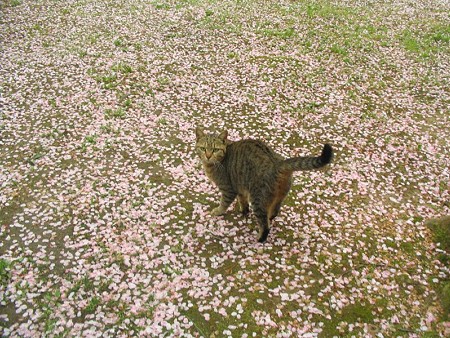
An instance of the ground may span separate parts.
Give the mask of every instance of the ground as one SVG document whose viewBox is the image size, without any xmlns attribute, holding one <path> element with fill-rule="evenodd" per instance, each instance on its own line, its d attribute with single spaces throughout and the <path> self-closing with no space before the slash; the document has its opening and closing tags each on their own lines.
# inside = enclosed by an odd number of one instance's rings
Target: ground
<svg viewBox="0 0 450 338">
<path fill-rule="evenodd" d="M 64 336 L 106 337 L 110 336 L 255 337 L 442 337 L 450 334 L 449 313 L 450 302 L 448 225 L 449 205 L 450 5 L 445 1 L 289 1 L 139 0 L 111 1 L 0 0 L 0 281 L 0 333 L 9 337 Z M 319 154 L 324 142 L 334 145 L 335 161 L 322 171 L 296 173 L 292 190 L 265 244 L 258 244 L 255 218 L 242 218 L 234 207 L 223 218 L 209 215 L 218 202 L 218 190 L 208 181 L 193 151 L 197 124 L 216 131 L 227 129 L 231 139 L 260 138 L 285 157 Z"/>
</svg>

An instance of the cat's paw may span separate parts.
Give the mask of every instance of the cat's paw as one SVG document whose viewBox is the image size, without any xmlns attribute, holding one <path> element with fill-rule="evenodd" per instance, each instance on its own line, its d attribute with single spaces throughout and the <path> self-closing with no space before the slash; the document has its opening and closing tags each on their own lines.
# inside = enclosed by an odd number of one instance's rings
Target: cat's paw
<svg viewBox="0 0 450 338">
<path fill-rule="evenodd" d="M 214 208 L 211 212 L 212 215 L 215 216 L 219 216 L 224 214 L 225 212 L 225 210 L 219 206 L 219 207 Z"/>
<path fill-rule="evenodd" d="M 258 241 L 259 243 L 263 243 L 266 242 L 267 238 L 269 234 L 270 229 L 267 227 L 268 228 L 260 229 L 258 236 Z"/>
<path fill-rule="evenodd" d="M 238 208 L 241 215 L 245 217 L 248 217 L 250 211 L 249 204 L 247 203 L 243 203 L 239 200 L 238 206 L 240 207 Z"/>
<path fill-rule="evenodd" d="M 248 217 L 249 215 L 250 210 L 248 206 L 246 208 L 242 208 L 241 207 L 240 212 L 243 217 Z"/>
</svg>

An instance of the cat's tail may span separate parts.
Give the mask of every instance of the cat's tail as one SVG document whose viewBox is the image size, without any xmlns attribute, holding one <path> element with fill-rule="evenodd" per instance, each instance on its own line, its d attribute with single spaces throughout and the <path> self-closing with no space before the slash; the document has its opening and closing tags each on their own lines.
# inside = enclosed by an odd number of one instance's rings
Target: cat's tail
<svg viewBox="0 0 450 338">
<path fill-rule="evenodd" d="M 333 157 L 333 150 L 330 144 L 325 144 L 322 151 L 321 155 L 317 157 L 299 157 L 291 158 L 284 160 L 281 164 L 281 169 L 283 170 L 290 171 L 311 170 L 320 168 L 328 164 L 332 161 Z"/>
</svg>

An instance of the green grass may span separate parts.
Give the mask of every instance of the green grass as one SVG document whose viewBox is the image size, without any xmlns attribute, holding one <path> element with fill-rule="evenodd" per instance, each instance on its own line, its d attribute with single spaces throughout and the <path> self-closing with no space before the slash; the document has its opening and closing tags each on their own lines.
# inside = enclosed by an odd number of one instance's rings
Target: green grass
<svg viewBox="0 0 450 338">
<path fill-rule="evenodd" d="M 347 56 L 348 54 L 347 48 L 336 45 L 333 45 L 330 49 L 332 53 L 338 54 L 343 56 Z"/>
<path fill-rule="evenodd" d="M 411 29 L 405 29 L 399 39 L 406 51 L 420 56 L 424 58 L 428 58 L 434 56 L 439 53 L 448 53 L 450 50 L 450 25 L 437 22 L 424 30 L 418 31 Z"/>
<path fill-rule="evenodd" d="M 109 109 L 105 110 L 104 115 L 106 119 L 118 118 L 121 119 L 125 118 L 126 114 L 126 112 L 124 108 L 120 107 L 116 109 Z"/>
<path fill-rule="evenodd" d="M 36 161 L 45 156 L 45 152 L 43 149 L 42 151 L 38 151 L 31 156 L 27 161 L 27 163 L 32 164 L 30 165 L 35 165 L 36 163 Z"/>
<path fill-rule="evenodd" d="M 450 252 L 450 227 L 447 223 L 447 225 L 441 225 L 436 227 L 433 231 L 433 237 L 435 242 L 440 244 L 440 246 L 442 249 Z"/>
<path fill-rule="evenodd" d="M 442 316 L 443 320 L 445 320 L 449 318 L 450 314 L 450 281 L 445 281 L 447 282 L 442 283 L 441 288 L 439 292 L 440 297 L 442 306 L 443 308 L 443 312 Z"/>
<path fill-rule="evenodd" d="M 261 33 L 266 36 L 271 37 L 275 37 L 283 39 L 288 39 L 294 36 L 295 34 L 295 29 L 291 27 L 289 28 L 282 29 L 272 28 L 265 28 L 261 30 Z"/>
<path fill-rule="evenodd" d="M 97 308 L 100 304 L 100 299 L 97 297 L 93 297 L 87 305 L 82 312 L 86 315 L 86 314 L 90 314 L 95 313 L 95 312 Z"/>
<path fill-rule="evenodd" d="M 80 289 L 84 288 L 84 290 L 88 291 L 93 290 L 94 286 L 94 284 L 92 280 L 87 276 L 84 276 L 84 277 L 76 281 L 72 287 L 68 290 L 66 296 L 68 296 L 72 293 L 77 294 Z"/>
<path fill-rule="evenodd" d="M 438 258 L 443 264 L 448 265 L 450 261 L 450 216 L 446 216 L 438 219 L 433 219 L 426 222 L 426 224 L 429 228 L 432 234 L 433 241 L 438 244 L 439 249 L 443 252 L 438 254 Z M 437 285 L 437 290 L 443 311 L 442 316 L 442 320 L 447 321 L 450 315 L 450 280 L 443 280 Z"/>
<path fill-rule="evenodd" d="M 93 33 L 89 35 L 88 34 L 87 40 L 90 45 L 94 45 L 101 39 L 101 35 L 98 33 Z"/>
<path fill-rule="evenodd" d="M 153 1 L 152 4 L 156 9 L 161 10 L 168 10 L 172 7 L 169 4 L 163 1 Z"/>
<path fill-rule="evenodd" d="M 124 62 L 119 62 L 118 64 L 114 65 L 111 69 L 112 71 L 124 74 L 128 74 L 133 72 L 133 71 L 132 67 L 128 64 Z"/>
<path fill-rule="evenodd" d="M 409 32 L 405 32 L 403 38 L 402 37 L 402 42 L 404 46 L 405 49 L 410 52 L 418 52 L 421 50 L 421 46 L 420 43 L 417 38 L 410 33 Z"/>
<path fill-rule="evenodd" d="M 24 0 L 3 0 L 5 1 L 0 1 L 0 9 L 3 8 L 12 7 L 16 7 L 22 5 L 23 1 Z"/>
<path fill-rule="evenodd" d="M 170 79 L 168 77 L 164 76 L 161 76 L 157 78 L 157 80 L 158 84 L 162 87 L 166 86 L 170 83 Z"/>
<path fill-rule="evenodd" d="M 437 31 L 431 34 L 431 37 L 435 42 L 444 44 L 448 44 L 450 41 L 450 26 L 442 26 L 442 28 L 438 28 Z"/>
<path fill-rule="evenodd" d="M 439 257 L 443 263 L 449 263 L 450 247 L 450 216 L 447 216 L 440 219 L 436 219 L 430 220 L 426 223 L 430 229 L 432 234 L 433 241 L 439 245 L 439 249 L 443 250 L 446 254 L 442 253 Z"/>
<path fill-rule="evenodd" d="M 95 144 L 96 142 L 96 140 L 97 136 L 95 135 L 89 135 L 85 137 L 85 142 L 91 144 Z"/>
<path fill-rule="evenodd" d="M 61 293 L 59 289 L 52 291 L 46 291 L 41 297 L 38 301 L 39 306 L 40 304 L 41 312 L 40 320 L 44 325 L 44 331 L 47 333 L 51 333 L 54 329 L 58 320 L 53 315 L 57 307 L 60 306 L 61 300 Z"/>
<path fill-rule="evenodd" d="M 127 109 L 131 108 L 132 104 L 132 103 L 131 99 L 127 98 L 128 99 L 125 99 L 122 103 L 125 109 Z"/>
<path fill-rule="evenodd" d="M 318 2 L 306 5 L 306 15 L 311 18 L 319 17 L 324 18 L 331 18 L 335 17 L 340 18 L 347 17 L 354 14 L 354 10 L 343 6 L 339 6 L 323 1 L 322 2 Z"/>
<path fill-rule="evenodd" d="M 0 258 L 0 285 L 1 285 L 5 287 L 8 283 L 10 276 L 10 271 L 11 263 L 8 261 L 2 258 L 1 260 Z"/>
<path fill-rule="evenodd" d="M 342 323 L 346 323 L 351 324 L 359 322 L 360 323 L 373 323 L 375 317 L 373 313 L 374 309 L 372 305 L 368 304 L 361 304 L 357 303 L 355 304 L 350 304 L 345 307 L 339 312 L 333 314 L 331 321 L 327 321 L 324 326 L 323 330 L 319 337 L 326 338 L 336 336 L 340 336 L 341 334 L 338 326 Z"/>
<path fill-rule="evenodd" d="M 123 38 L 119 38 L 115 40 L 114 40 L 113 44 L 115 44 L 113 45 L 117 47 L 121 47 L 125 46 L 125 40 L 124 42 Z"/>
<path fill-rule="evenodd" d="M 112 89 L 116 87 L 117 87 L 117 82 L 118 78 L 117 74 L 113 72 L 114 73 L 110 73 L 99 78 L 99 80 L 103 85 L 105 89 Z"/>
<path fill-rule="evenodd" d="M 157 121 L 158 124 L 161 125 L 167 125 L 168 123 L 167 119 L 163 117 L 161 119 L 160 117 Z"/>
<path fill-rule="evenodd" d="M 422 333 L 421 338 L 441 338 L 442 336 L 438 333 L 434 331 L 427 331 Z"/>
</svg>

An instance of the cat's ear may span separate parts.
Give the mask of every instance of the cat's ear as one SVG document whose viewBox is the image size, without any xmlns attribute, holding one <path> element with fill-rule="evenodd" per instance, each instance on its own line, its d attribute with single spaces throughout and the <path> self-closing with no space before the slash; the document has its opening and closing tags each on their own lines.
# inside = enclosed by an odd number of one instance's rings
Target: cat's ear
<svg viewBox="0 0 450 338">
<path fill-rule="evenodd" d="M 223 132 L 219 134 L 219 138 L 224 142 L 225 142 L 228 136 L 228 132 L 226 130 L 224 131 Z"/>
<path fill-rule="evenodd" d="M 197 126 L 195 131 L 196 133 L 197 140 L 205 136 L 205 134 L 203 128 L 199 126 Z"/>
</svg>

